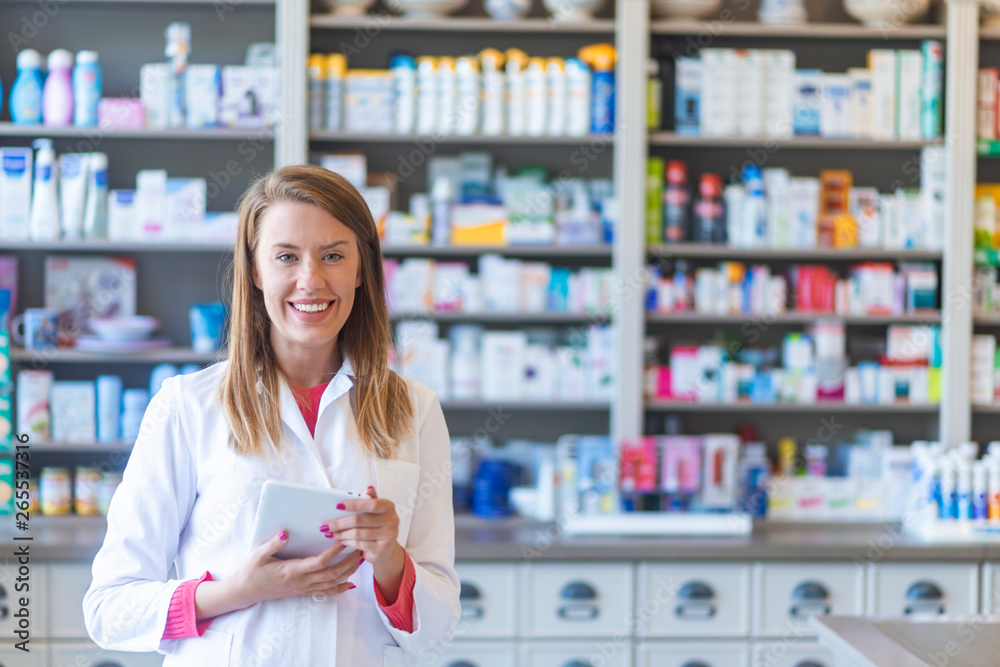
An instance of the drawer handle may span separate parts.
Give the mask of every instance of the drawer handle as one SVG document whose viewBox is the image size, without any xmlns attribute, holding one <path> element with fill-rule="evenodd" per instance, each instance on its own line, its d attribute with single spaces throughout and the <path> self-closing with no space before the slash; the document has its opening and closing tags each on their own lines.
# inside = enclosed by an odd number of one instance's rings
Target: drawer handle
<svg viewBox="0 0 1000 667">
<path fill-rule="evenodd" d="M 824 664 L 810 659 L 801 662 L 796 665 L 796 667 L 826 667 Z"/>
<path fill-rule="evenodd" d="M 590 604 L 571 604 L 562 606 L 558 610 L 559 617 L 568 621 L 587 621 L 595 619 L 599 616 L 599 606 Z"/>
<path fill-rule="evenodd" d="M 918 601 L 924 601 L 941 600 L 944 596 L 942 591 L 935 583 L 924 581 L 919 581 L 910 586 L 906 594 L 907 599 Z"/>
<path fill-rule="evenodd" d="M 946 612 L 944 606 L 940 604 L 929 603 L 915 603 L 917 604 L 907 605 L 904 610 L 904 615 L 910 615 L 920 613 L 932 613 L 938 615 L 942 615 Z"/>
<path fill-rule="evenodd" d="M 447 667 L 477 667 L 475 664 L 464 660 L 461 660 L 449 663 Z"/>
<path fill-rule="evenodd" d="M 702 601 L 714 599 L 715 596 L 714 591 L 709 585 L 702 582 L 694 581 L 696 582 L 690 582 L 681 587 L 678 593 L 678 598 L 684 600 L 697 600 Z"/>
<path fill-rule="evenodd" d="M 482 598 L 482 595 L 480 591 L 475 585 L 464 582 L 461 582 L 459 600 L 478 600 Z"/>
<path fill-rule="evenodd" d="M 592 667 L 592 664 L 588 661 L 574 659 L 568 662 L 564 663 L 563 667 Z"/>
<path fill-rule="evenodd" d="M 95 665 L 92 667 L 123 667 L 121 663 L 115 662 L 102 662 Z"/>
<path fill-rule="evenodd" d="M 681 667 L 710 667 L 707 663 L 700 661 L 690 661 L 685 663 Z"/>
<path fill-rule="evenodd" d="M 798 600 L 825 600 L 829 599 L 829 592 L 825 586 L 817 582 L 808 581 L 800 584 L 795 588 L 792 594 L 793 599 Z"/>
<path fill-rule="evenodd" d="M 831 611 L 830 605 L 821 603 L 806 603 L 794 605 L 790 608 L 790 616 L 795 619 L 805 620 L 814 615 L 820 616 L 829 615 Z"/>
<path fill-rule="evenodd" d="M 695 601 L 678 605 L 675 610 L 675 616 L 685 620 L 708 620 L 714 617 L 717 610 L 715 604 Z"/>
<path fill-rule="evenodd" d="M 0 584 L 0 621 L 4 620 L 8 617 L 9 613 L 9 609 L 7 605 L 6 606 L 7 593 L 6 589 Z"/>
<path fill-rule="evenodd" d="M 461 606 L 460 616 L 462 620 L 480 620 L 484 615 L 484 610 L 482 605 L 476 604 L 463 604 Z"/>
<path fill-rule="evenodd" d="M 584 600 L 597 600 L 597 591 L 589 584 L 584 582 L 576 581 L 566 584 L 559 594 L 561 598 L 567 600 L 579 601 Z"/>
</svg>

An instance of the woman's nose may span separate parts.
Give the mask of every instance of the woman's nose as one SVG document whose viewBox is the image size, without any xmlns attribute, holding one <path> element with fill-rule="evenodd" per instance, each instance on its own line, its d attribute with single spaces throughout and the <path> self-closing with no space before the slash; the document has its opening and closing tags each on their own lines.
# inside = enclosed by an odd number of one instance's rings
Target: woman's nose
<svg viewBox="0 0 1000 667">
<path fill-rule="evenodd" d="M 299 287 L 307 289 L 316 287 L 322 284 L 319 264 L 313 260 L 308 259 L 300 263 L 298 274 L 298 279 Z"/>
</svg>

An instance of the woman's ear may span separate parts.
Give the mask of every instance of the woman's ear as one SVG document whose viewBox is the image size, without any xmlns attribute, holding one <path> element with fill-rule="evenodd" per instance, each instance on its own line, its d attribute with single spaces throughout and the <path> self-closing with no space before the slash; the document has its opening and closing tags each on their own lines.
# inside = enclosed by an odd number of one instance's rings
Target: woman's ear
<svg viewBox="0 0 1000 667">
<path fill-rule="evenodd" d="M 250 269 L 251 267 L 251 277 L 254 284 L 257 288 L 262 290 L 260 277 L 256 263 L 252 263 Z"/>
</svg>

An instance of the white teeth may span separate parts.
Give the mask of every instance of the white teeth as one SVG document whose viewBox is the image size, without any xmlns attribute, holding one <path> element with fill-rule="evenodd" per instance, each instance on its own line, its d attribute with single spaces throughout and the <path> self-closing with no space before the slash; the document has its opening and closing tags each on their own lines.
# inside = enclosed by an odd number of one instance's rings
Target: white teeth
<svg viewBox="0 0 1000 667">
<path fill-rule="evenodd" d="M 322 304 L 292 304 L 295 309 L 301 312 L 314 313 L 326 310 L 330 306 L 329 302 Z"/>
</svg>

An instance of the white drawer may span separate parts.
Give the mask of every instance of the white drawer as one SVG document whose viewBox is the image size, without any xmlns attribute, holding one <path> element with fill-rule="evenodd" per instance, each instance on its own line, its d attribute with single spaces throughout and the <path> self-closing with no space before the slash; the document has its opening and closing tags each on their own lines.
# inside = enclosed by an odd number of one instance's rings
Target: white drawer
<svg viewBox="0 0 1000 667">
<path fill-rule="evenodd" d="M 810 615 L 862 615 L 864 611 L 864 570 L 850 563 L 762 563 L 755 566 L 753 628 L 755 636 L 784 636 L 791 631 L 795 636 L 816 635 L 807 621 Z"/>
<path fill-rule="evenodd" d="M 91 643 L 53 644 L 51 650 L 51 667 L 158 667 L 162 664 L 164 656 L 155 652 L 149 653 L 142 653 L 107 651 Z"/>
<path fill-rule="evenodd" d="M 472 642 L 454 641 L 437 654 L 421 661 L 421 665 L 428 667 L 516 667 L 518 663 L 516 659 L 516 650 L 513 640 L 505 642 Z"/>
<path fill-rule="evenodd" d="M 6 645 L 0 647 L 0 667 L 48 667 L 48 645 L 43 643 L 37 643 L 33 638 L 29 645 L 30 651 L 27 653 Z"/>
<path fill-rule="evenodd" d="M 648 637 L 745 637 L 749 636 L 750 578 L 750 565 L 745 563 L 644 563 L 639 567 L 637 600 L 638 635 Z"/>
<path fill-rule="evenodd" d="M 755 645 L 753 656 L 752 667 L 835 667 L 833 653 L 817 642 L 796 642 L 792 643 L 782 640 L 778 640 L 771 643 L 762 642 Z"/>
<path fill-rule="evenodd" d="M 9 645 L 8 639 L 17 638 L 15 632 L 27 623 L 27 631 L 33 643 L 35 637 L 46 637 L 48 630 L 47 601 L 48 567 L 37 560 L 32 560 L 26 565 L 15 564 L 17 558 L 12 556 L 5 559 L 7 564 L 0 566 L 0 637 L 4 646 Z M 13 616 L 22 612 L 21 599 L 26 597 L 27 618 Z"/>
<path fill-rule="evenodd" d="M 590 642 L 530 642 L 522 645 L 519 667 L 632 667 L 632 643 L 628 640 L 613 641 L 609 640 L 597 640 Z"/>
<path fill-rule="evenodd" d="M 458 563 L 456 567 L 461 583 L 461 595 L 462 615 L 456 634 L 462 637 L 474 638 L 481 637 L 514 637 L 516 633 L 517 585 L 517 569 L 515 564 L 478 564 Z"/>
<path fill-rule="evenodd" d="M 631 620 L 633 581 L 631 563 L 536 563 L 523 566 L 521 606 L 521 633 L 528 637 L 608 637 L 631 634 Z"/>
<path fill-rule="evenodd" d="M 729 642 L 719 641 L 710 643 L 682 642 L 664 642 L 644 642 L 639 645 L 637 651 L 637 667 L 748 667 L 750 648 L 747 642 Z"/>
<path fill-rule="evenodd" d="M 89 563 L 82 564 L 51 564 L 49 572 L 49 600 L 48 607 L 50 615 L 50 637 L 57 638 L 89 639 L 84 620 L 82 605 L 84 596 L 92 580 L 92 569 Z"/>
<path fill-rule="evenodd" d="M 954 615 L 975 614 L 978 608 L 979 584 L 979 565 L 974 563 L 878 563 L 870 565 L 869 576 L 869 611 L 874 616 L 898 616 L 916 614 L 950 614 Z"/>
<path fill-rule="evenodd" d="M 995 614 L 1000 613 L 1000 563 L 984 563 L 982 573 L 982 583 L 981 606 L 982 613 L 987 614 Z"/>
</svg>

